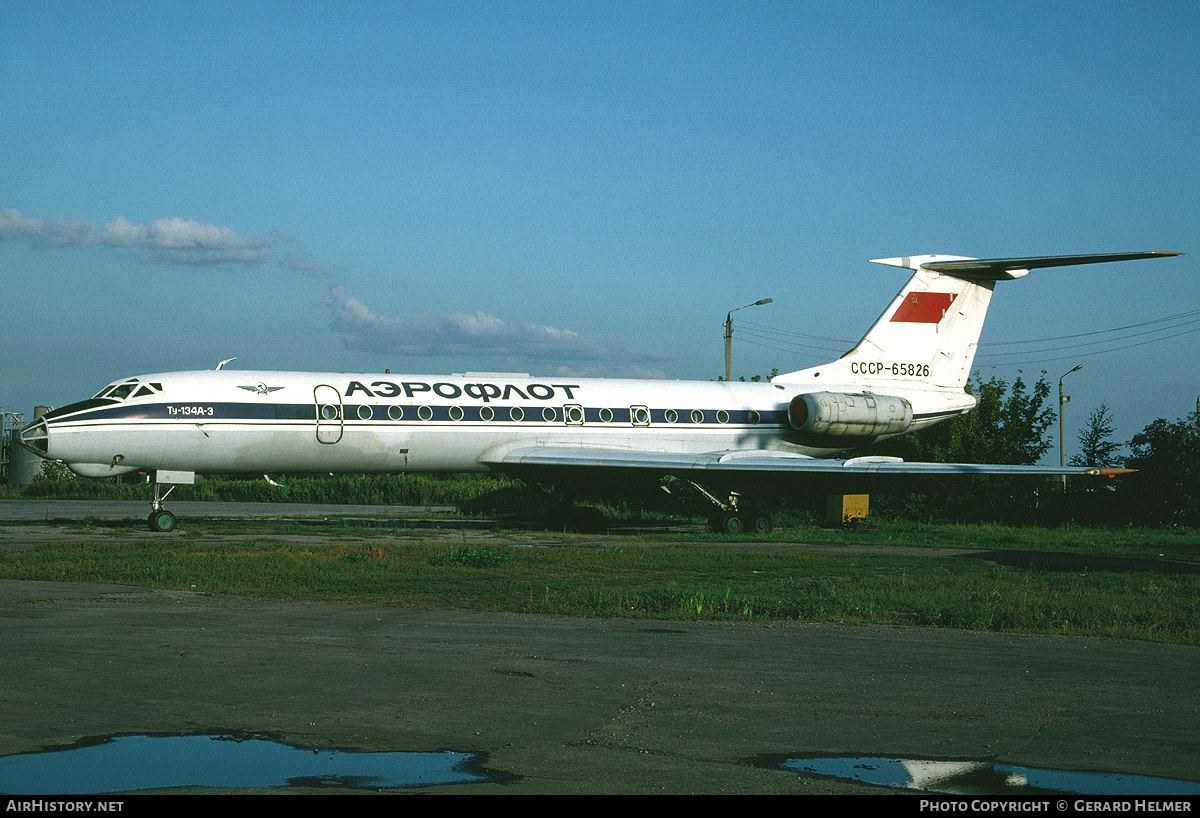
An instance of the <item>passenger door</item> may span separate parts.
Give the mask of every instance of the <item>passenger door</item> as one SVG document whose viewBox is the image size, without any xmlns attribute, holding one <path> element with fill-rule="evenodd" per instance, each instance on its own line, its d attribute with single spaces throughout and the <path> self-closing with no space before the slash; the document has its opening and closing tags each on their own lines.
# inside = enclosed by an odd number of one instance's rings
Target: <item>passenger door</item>
<svg viewBox="0 0 1200 818">
<path fill-rule="evenodd" d="M 314 397 L 316 417 L 316 436 L 319 443 L 326 444 L 335 444 L 341 440 L 343 433 L 343 408 L 341 394 L 337 388 L 327 385 L 317 385 L 314 390 Z"/>
</svg>

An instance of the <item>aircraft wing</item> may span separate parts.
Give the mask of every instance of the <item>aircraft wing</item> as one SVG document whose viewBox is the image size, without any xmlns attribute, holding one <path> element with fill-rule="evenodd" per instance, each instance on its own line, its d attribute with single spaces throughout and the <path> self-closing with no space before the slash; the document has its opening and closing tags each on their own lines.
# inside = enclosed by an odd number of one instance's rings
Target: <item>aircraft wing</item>
<svg viewBox="0 0 1200 818">
<path fill-rule="evenodd" d="M 898 458 L 875 456 L 858 457 L 845 460 L 821 459 L 786 452 L 767 450 L 733 450 L 702 453 L 671 453 L 548 444 L 511 448 L 492 452 L 482 458 L 483 463 L 501 470 L 568 468 L 583 469 L 617 469 L 676 473 L 713 474 L 726 473 L 859 475 L 876 474 L 901 475 L 935 475 L 978 474 L 983 475 L 1114 476 L 1131 470 L 1072 466 L 1065 467 L 988 464 L 910 462 Z"/>
</svg>

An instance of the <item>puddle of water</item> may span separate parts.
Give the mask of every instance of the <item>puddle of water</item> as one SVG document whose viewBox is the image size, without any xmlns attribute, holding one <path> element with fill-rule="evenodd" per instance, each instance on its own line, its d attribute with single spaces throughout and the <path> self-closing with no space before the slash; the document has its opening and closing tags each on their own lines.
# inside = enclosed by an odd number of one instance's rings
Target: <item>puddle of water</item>
<svg viewBox="0 0 1200 818">
<path fill-rule="evenodd" d="M 0 757 L 0 792 L 34 795 L 82 795 L 189 786 L 224 788 L 301 786 L 321 786 L 366 789 L 410 788 L 452 783 L 495 781 L 503 778 L 482 769 L 478 754 L 450 752 L 368 752 L 302 749 L 263 738 L 225 735 L 163 736 L 119 736 L 67 749 Z"/>
<path fill-rule="evenodd" d="M 946 761 L 874 757 L 776 758 L 772 765 L 795 771 L 869 784 L 957 795 L 1019 795 L 1074 794 L 1110 796 L 1160 795 L 1200 795 L 1200 782 L 1126 774 L 1112 774 L 1043 769 L 980 761 Z"/>
</svg>

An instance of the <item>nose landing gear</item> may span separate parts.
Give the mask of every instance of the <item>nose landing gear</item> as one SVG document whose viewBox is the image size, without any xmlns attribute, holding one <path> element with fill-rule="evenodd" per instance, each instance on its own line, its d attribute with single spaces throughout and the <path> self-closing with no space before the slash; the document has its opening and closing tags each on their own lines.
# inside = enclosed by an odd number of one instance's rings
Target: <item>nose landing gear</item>
<svg viewBox="0 0 1200 818">
<path fill-rule="evenodd" d="M 163 502 L 174 489 L 174 484 L 163 494 L 162 489 L 162 484 L 156 481 L 154 485 L 154 496 L 151 504 L 153 509 L 147 519 L 148 526 L 151 531 L 162 533 L 170 532 L 175 528 L 177 520 L 174 514 L 163 507 Z"/>
<path fill-rule="evenodd" d="M 152 510 L 147 519 L 149 530 L 161 533 L 171 532 L 175 527 L 177 520 L 173 513 L 165 509 L 163 504 L 165 500 L 178 484 L 189 485 L 195 483 L 195 472 L 157 471 L 154 478 L 153 498 L 151 502 Z M 170 486 L 164 493 L 163 489 L 164 485 Z"/>
</svg>

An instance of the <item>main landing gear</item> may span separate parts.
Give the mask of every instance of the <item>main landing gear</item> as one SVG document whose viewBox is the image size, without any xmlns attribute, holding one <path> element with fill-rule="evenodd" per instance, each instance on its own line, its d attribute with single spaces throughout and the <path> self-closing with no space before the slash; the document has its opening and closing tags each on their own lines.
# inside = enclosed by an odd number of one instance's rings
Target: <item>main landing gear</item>
<svg viewBox="0 0 1200 818">
<path fill-rule="evenodd" d="M 707 526 L 710 531 L 722 534 L 769 534 L 773 529 L 773 523 L 765 505 L 761 503 L 746 501 L 736 492 L 730 491 L 726 501 L 722 501 L 707 489 L 691 480 L 684 481 L 712 503 L 716 508 L 709 517 Z M 673 493 L 671 488 L 678 485 L 679 478 L 673 477 L 664 478 L 661 485 L 663 489 L 669 493 Z"/>
</svg>

